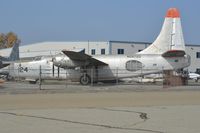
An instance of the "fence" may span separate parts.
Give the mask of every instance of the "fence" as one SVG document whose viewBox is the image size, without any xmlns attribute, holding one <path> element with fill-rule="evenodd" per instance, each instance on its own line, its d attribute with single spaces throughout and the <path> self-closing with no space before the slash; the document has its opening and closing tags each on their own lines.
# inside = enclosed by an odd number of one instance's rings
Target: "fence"
<svg viewBox="0 0 200 133">
<path fill-rule="evenodd" d="M 45 69 L 40 66 L 38 69 L 19 68 L 17 69 L 4 69 L 0 72 L 5 74 L 6 78 L 10 79 L 11 78 L 12 78 L 17 81 L 22 81 L 26 80 L 30 82 L 32 84 L 38 84 L 40 89 L 46 84 L 57 85 L 78 85 L 83 84 L 81 85 L 95 86 L 118 85 L 154 85 L 162 87 L 167 87 L 181 85 L 186 85 L 187 83 L 187 75 L 183 75 L 182 73 L 179 74 L 172 71 L 164 71 L 161 69 L 147 69 L 135 70 L 129 71 L 125 69 L 98 69 L 94 68 L 86 69 L 65 69 L 59 68 L 55 69 L 49 68 Z"/>
</svg>

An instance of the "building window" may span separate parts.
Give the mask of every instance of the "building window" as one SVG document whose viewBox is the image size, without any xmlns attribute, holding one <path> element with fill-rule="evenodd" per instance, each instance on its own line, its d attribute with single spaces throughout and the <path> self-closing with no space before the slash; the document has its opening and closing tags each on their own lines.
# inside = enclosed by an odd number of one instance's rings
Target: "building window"
<svg viewBox="0 0 200 133">
<path fill-rule="evenodd" d="M 118 54 L 124 54 L 124 49 L 118 49 Z"/>
<path fill-rule="evenodd" d="M 200 52 L 196 52 L 196 58 L 200 58 Z"/>
<path fill-rule="evenodd" d="M 197 68 L 196 71 L 197 74 L 200 74 L 200 68 Z"/>
<path fill-rule="evenodd" d="M 105 49 L 101 49 L 101 54 L 104 55 L 105 55 Z"/>
<path fill-rule="evenodd" d="M 91 51 L 91 55 L 95 55 L 95 49 L 92 49 Z"/>
</svg>

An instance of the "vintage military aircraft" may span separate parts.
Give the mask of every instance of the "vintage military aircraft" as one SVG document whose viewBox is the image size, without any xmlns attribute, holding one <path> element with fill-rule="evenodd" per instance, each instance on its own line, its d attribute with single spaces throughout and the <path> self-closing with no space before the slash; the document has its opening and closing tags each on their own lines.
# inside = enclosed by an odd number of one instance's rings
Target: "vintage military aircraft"
<svg viewBox="0 0 200 133">
<path fill-rule="evenodd" d="M 63 54 L 60 54 L 50 59 L 43 59 L 30 62 L 22 63 L 15 63 L 13 68 L 14 74 L 23 77 L 31 79 L 35 82 L 39 76 L 39 65 L 42 69 L 42 76 L 45 78 L 66 77 L 70 78 L 73 81 L 80 81 L 81 84 L 86 85 L 91 82 L 100 81 L 112 80 L 142 76 L 150 74 L 161 73 L 165 70 L 173 70 L 178 71 L 190 65 L 190 58 L 185 52 L 185 45 L 182 30 L 179 10 L 175 8 L 170 8 L 167 12 L 163 26 L 159 35 L 155 41 L 148 47 L 142 51 L 137 53 L 132 56 L 120 55 L 107 55 L 91 56 L 86 54 L 82 52 L 77 52 L 73 51 L 63 50 Z M 60 70 L 61 68 L 64 74 L 62 75 Z"/>
<path fill-rule="evenodd" d="M 179 70 L 189 66 L 190 64 L 190 58 L 185 52 L 185 45 L 182 30 L 179 10 L 175 8 L 170 8 L 167 12 L 163 26 L 159 35 L 155 41 L 148 47 L 142 51 L 132 56 L 120 55 L 107 55 L 91 56 L 83 53 L 71 51 L 63 50 L 64 55 L 59 55 L 53 58 L 54 65 L 63 68 L 68 69 L 72 69 L 76 70 L 78 67 L 81 74 L 74 79 L 79 79 L 80 83 L 85 85 L 91 82 L 91 77 L 93 81 L 98 80 L 112 80 L 118 78 L 118 79 L 132 77 L 140 76 L 149 74 L 162 72 L 164 70 Z M 69 77 L 73 78 L 75 76 L 72 72 Z"/>
</svg>

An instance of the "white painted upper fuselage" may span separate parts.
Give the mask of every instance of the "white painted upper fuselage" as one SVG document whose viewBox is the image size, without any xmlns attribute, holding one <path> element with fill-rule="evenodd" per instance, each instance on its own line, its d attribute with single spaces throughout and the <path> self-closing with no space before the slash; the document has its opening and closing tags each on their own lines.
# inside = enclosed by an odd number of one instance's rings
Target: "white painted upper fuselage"
<svg viewBox="0 0 200 133">
<path fill-rule="evenodd" d="M 92 57 L 98 60 L 99 60 L 108 64 L 108 66 L 98 66 L 99 78 L 103 77 L 101 78 L 105 79 L 106 77 L 113 78 L 111 77 L 117 78 L 115 77 L 122 78 L 138 76 L 141 76 L 154 73 L 159 73 L 164 71 L 162 70 L 176 70 L 181 69 L 190 65 L 190 57 L 186 55 L 183 57 L 168 57 L 168 58 L 160 56 L 161 55 L 139 55 L 137 54 L 133 56 L 120 55 L 116 56 L 94 56 Z M 137 62 L 142 64 L 139 64 L 129 67 L 129 65 L 133 65 L 129 63 L 131 62 L 135 62 L 133 63 Z"/>
</svg>

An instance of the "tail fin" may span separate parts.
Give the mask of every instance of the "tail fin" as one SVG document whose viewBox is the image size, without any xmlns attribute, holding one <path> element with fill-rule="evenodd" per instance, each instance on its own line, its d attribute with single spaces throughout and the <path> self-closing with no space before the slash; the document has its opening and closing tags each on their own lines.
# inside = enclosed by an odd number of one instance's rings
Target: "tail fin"
<svg viewBox="0 0 200 133">
<path fill-rule="evenodd" d="M 16 42 L 13 47 L 11 51 L 9 58 L 8 56 L 8 61 L 12 61 L 19 60 L 19 42 Z"/>
<path fill-rule="evenodd" d="M 142 51 L 137 54 L 163 54 L 169 51 L 180 51 L 185 52 L 185 45 L 182 30 L 180 17 L 180 13 L 179 13 L 178 9 L 174 8 L 170 8 L 167 12 L 161 31 L 156 40 L 148 47 Z"/>
<path fill-rule="evenodd" d="M 19 60 L 19 42 L 16 42 L 13 47 L 9 57 L 4 57 L 0 56 L 0 69 L 9 65 L 11 65 L 9 64 L 13 61 Z"/>
</svg>

